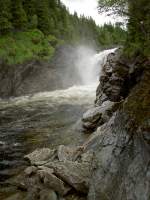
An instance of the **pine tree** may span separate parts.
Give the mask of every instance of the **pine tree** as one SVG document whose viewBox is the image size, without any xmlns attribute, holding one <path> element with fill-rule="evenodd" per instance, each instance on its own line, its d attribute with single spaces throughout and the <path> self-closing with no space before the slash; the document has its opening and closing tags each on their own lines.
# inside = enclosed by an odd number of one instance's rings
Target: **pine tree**
<svg viewBox="0 0 150 200">
<path fill-rule="evenodd" d="M 150 2 L 146 0 L 138 0 L 135 2 L 129 2 L 129 16 L 130 16 L 128 24 L 128 38 L 127 47 L 132 53 L 133 54 L 138 55 L 149 56 L 150 54 Z"/>
<path fill-rule="evenodd" d="M 112 12 L 112 8 L 115 12 L 128 15 L 128 35 L 125 48 L 125 52 L 130 56 L 139 56 L 137 55 L 149 57 L 150 53 L 150 1 L 146 0 L 135 0 L 137 1 L 131 0 L 133 1 L 127 0 L 99 0 L 99 7 L 101 11 L 106 11 L 111 10 Z"/>
<path fill-rule="evenodd" d="M 36 13 L 36 0 L 24 0 L 23 7 L 26 13 L 28 21 L 28 28 L 31 29 L 37 28 L 38 23 L 38 19 Z"/>
<path fill-rule="evenodd" d="M 51 23 L 50 20 L 50 15 L 49 11 L 48 2 L 47 0 L 43 0 L 41 1 L 37 1 L 37 6 L 36 4 L 37 8 L 36 11 L 38 18 L 38 27 L 43 33 L 48 34 L 49 34 L 51 30 L 50 23 Z"/>
<path fill-rule="evenodd" d="M 21 30 L 25 28 L 27 25 L 27 18 L 26 13 L 23 7 L 22 0 L 12 0 L 11 8 L 12 14 L 12 23 L 15 29 Z"/>
<path fill-rule="evenodd" d="M 24 0 L 23 5 L 24 9 L 26 13 L 27 17 L 31 17 L 31 16 L 35 15 L 36 11 L 36 0 Z"/>
<path fill-rule="evenodd" d="M 4 2 L 4 0 L 0 0 L 0 33 L 4 34 L 5 33 L 9 31 L 12 27 L 11 21 L 9 20 L 11 20 L 10 7 L 10 2 L 9 0 L 5 0 Z"/>
</svg>

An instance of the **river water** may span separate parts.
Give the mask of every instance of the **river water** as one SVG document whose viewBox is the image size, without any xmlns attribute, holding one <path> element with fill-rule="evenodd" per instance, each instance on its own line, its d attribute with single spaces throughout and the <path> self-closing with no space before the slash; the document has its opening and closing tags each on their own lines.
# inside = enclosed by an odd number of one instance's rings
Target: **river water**
<svg viewBox="0 0 150 200">
<path fill-rule="evenodd" d="M 91 69 L 88 64 L 88 67 L 91 73 L 87 72 L 87 76 L 88 80 L 86 80 L 86 73 L 82 73 L 81 76 L 83 76 L 85 84 L 80 86 L 74 86 L 64 90 L 59 90 L 48 92 L 44 92 L 32 95 L 14 98 L 7 100 L 0 100 L 0 200 L 4 199 L 12 193 L 12 190 L 6 187 L 5 181 L 20 173 L 20 171 L 24 168 L 26 164 L 23 158 L 25 154 L 29 153 L 37 148 L 48 147 L 52 148 L 58 146 L 59 144 L 70 145 L 80 145 L 89 136 L 81 132 L 82 128 L 80 120 L 84 112 L 94 104 L 94 103 L 98 82 L 93 81 L 93 74 L 95 73 L 95 80 L 98 75 L 96 71 L 98 67 L 100 72 L 100 66 L 105 60 L 107 55 L 114 50 L 107 50 L 93 56 L 89 62 L 91 65 Z M 87 60 L 85 57 L 86 63 L 87 66 Z M 81 62 L 82 68 L 84 67 Z"/>
</svg>

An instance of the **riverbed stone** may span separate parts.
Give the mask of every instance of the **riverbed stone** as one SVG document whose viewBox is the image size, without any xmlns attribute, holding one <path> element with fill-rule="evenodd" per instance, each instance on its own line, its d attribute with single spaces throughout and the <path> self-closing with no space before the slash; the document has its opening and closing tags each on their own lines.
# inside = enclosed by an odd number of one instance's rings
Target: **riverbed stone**
<svg viewBox="0 0 150 200">
<path fill-rule="evenodd" d="M 58 200 L 58 198 L 56 192 L 52 190 L 48 189 L 44 189 L 40 191 L 40 200 Z"/>
<path fill-rule="evenodd" d="M 106 101 L 100 106 L 92 108 L 85 113 L 84 112 L 82 120 L 83 122 L 83 127 L 85 128 L 85 132 L 86 130 L 89 131 L 89 130 L 93 131 L 99 126 L 103 124 L 107 121 L 108 121 L 110 117 L 114 111 L 114 109 L 113 109 L 115 105 L 115 103 L 110 101 Z"/>
<path fill-rule="evenodd" d="M 82 193 L 87 193 L 89 185 L 90 169 L 89 164 L 85 163 L 81 163 L 69 161 L 61 162 L 55 161 L 57 162 L 50 162 L 46 164 L 46 166 L 51 168 L 54 169 L 54 172 L 58 178 L 59 177 L 62 180 L 66 182 L 67 184 L 71 186 L 76 190 Z"/>
<path fill-rule="evenodd" d="M 31 165 L 33 165 L 39 162 L 44 162 L 48 160 L 52 160 L 54 159 L 56 154 L 55 155 L 56 151 L 54 150 L 52 150 L 48 148 L 40 148 L 42 149 L 38 149 L 29 154 L 24 157 L 25 159 L 29 161 Z"/>
<path fill-rule="evenodd" d="M 24 172 L 25 174 L 25 175 L 29 176 L 36 173 L 37 171 L 37 167 L 33 166 L 29 166 L 31 167 L 26 168 Z"/>
<path fill-rule="evenodd" d="M 74 153 L 76 148 L 64 146 L 65 145 L 60 145 L 58 148 L 57 152 L 58 160 L 61 161 L 66 162 L 64 161 L 68 160 L 72 161 Z"/>
<path fill-rule="evenodd" d="M 43 182 L 46 187 L 52 189 L 62 196 L 66 195 L 70 190 L 72 188 L 70 187 L 57 177 L 53 174 L 52 175 L 53 169 L 52 170 L 45 167 L 45 168 L 42 169 L 44 170 L 39 170 L 38 173 L 39 176 L 41 181 Z"/>
</svg>

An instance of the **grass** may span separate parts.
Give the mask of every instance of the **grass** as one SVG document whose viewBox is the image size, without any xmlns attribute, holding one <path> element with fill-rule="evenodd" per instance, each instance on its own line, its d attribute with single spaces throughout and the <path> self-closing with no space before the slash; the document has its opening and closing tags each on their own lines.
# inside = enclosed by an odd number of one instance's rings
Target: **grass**
<svg viewBox="0 0 150 200">
<path fill-rule="evenodd" d="M 11 65 L 16 64 L 20 64 L 33 59 L 40 60 L 49 60 L 53 55 L 55 51 L 55 48 L 59 41 L 53 36 L 46 36 L 40 31 L 36 29 L 35 30 L 20 32 L 11 33 L 0 37 L 0 60 L 1 60 Z"/>
</svg>

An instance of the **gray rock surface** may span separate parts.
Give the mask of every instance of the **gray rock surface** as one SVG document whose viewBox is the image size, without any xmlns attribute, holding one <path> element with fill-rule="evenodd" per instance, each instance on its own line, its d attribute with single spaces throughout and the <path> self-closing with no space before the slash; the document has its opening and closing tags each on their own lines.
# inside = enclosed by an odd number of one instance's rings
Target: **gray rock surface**
<svg viewBox="0 0 150 200">
<path fill-rule="evenodd" d="M 103 67 L 100 78 L 100 83 L 97 89 L 96 102 L 97 105 L 101 105 L 104 101 L 108 100 L 112 101 L 117 102 L 121 100 L 125 97 L 126 97 L 128 88 L 127 87 L 127 81 L 129 74 L 129 67 L 126 65 L 121 64 L 120 61 L 119 50 L 118 50 L 114 53 L 109 54 L 106 62 L 104 66 Z"/>
<path fill-rule="evenodd" d="M 58 148 L 57 152 L 58 158 L 59 161 L 63 161 L 64 162 L 68 160 L 68 161 L 72 161 L 73 159 L 74 153 L 76 148 L 70 148 L 63 145 L 60 145 Z"/>
<path fill-rule="evenodd" d="M 52 189 L 56 192 L 62 196 L 63 196 L 68 193 L 71 189 L 71 187 L 70 187 L 61 180 L 54 175 L 53 172 L 55 172 L 51 169 L 44 167 L 44 168 L 38 171 L 38 176 L 39 174 L 40 179 L 44 184 L 47 188 Z"/>
<path fill-rule="evenodd" d="M 79 200 L 84 200 L 88 192 L 89 186 L 89 178 L 91 174 L 91 160 L 93 159 L 93 155 L 91 151 L 84 152 L 84 147 L 80 146 L 76 147 L 67 147 L 61 144 L 57 149 L 52 150 L 47 148 L 39 149 L 24 157 L 29 160 L 31 166 L 26 168 L 23 175 L 19 176 L 18 181 L 15 185 L 18 185 L 18 189 L 25 191 L 26 200 L 38 200 L 36 199 L 44 200 L 42 199 L 48 200 L 52 194 L 54 199 L 59 200 L 64 197 L 64 200 L 69 200 L 70 195 L 70 199 Z M 55 193 L 58 193 L 57 199 Z M 46 192 L 44 195 L 44 190 Z"/>
<path fill-rule="evenodd" d="M 58 200 L 58 197 L 56 193 L 52 190 L 47 189 L 43 189 L 40 193 L 40 200 Z"/>
<path fill-rule="evenodd" d="M 150 148 L 149 144 L 150 116 L 150 109 L 149 111 L 150 104 L 149 100 L 150 96 L 150 71 L 149 73 L 150 62 L 136 63 L 137 66 L 135 70 L 140 69 L 138 72 L 130 69 L 130 65 L 119 63 L 119 58 L 114 53 L 108 57 L 106 64 L 103 69 L 103 73 L 100 79 L 100 84 L 97 91 L 97 95 L 96 104 L 100 106 L 108 99 L 112 101 L 118 101 L 120 105 L 107 122 L 98 128 L 96 132 L 91 136 L 87 144 L 87 149 L 93 149 L 94 153 L 93 162 L 93 168 L 90 183 L 90 187 L 88 196 L 88 200 L 150 200 Z M 143 73 L 139 73 L 142 68 Z M 132 75 L 130 74 L 132 70 Z"/>
<path fill-rule="evenodd" d="M 55 152 L 57 151 L 53 150 L 52 150 L 48 148 L 44 148 L 42 149 L 38 149 L 31 153 L 25 156 L 24 158 L 29 161 L 31 165 L 37 164 L 39 162 L 48 162 L 46 161 L 50 159 L 53 160 L 55 158 L 56 154 Z"/>
<path fill-rule="evenodd" d="M 115 103 L 110 101 L 107 101 L 103 102 L 101 106 L 94 107 L 89 110 L 85 113 L 84 113 L 82 118 L 83 126 L 85 130 L 85 132 L 93 131 L 99 126 L 107 122 L 114 111 L 115 109 Z"/>
<path fill-rule="evenodd" d="M 117 113 L 116 117 L 112 121 L 108 123 L 103 126 L 103 130 L 99 129 L 97 130 L 97 134 L 95 140 L 90 144 L 90 148 L 95 149 L 95 155 L 93 173 L 91 177 L 90 186 L 90 191 L 88 197 L 89 200 L 109 199 L 122 200 L 130 199 L 135 200 L 149 200 L 150 196 L 150 178 L 148 174 L 150 173 L 149 163 L 150 159 L 150 155 L 146 145 L 144 144 L 144 140 L 137 135 L 137 136 L 130 135 L 125 128 L 124 125 L 127 122 L 123 114 Z"/>
<path fill-rule="evenodd" d="M 64 161 L 66 162 L 55 162 L 47 163 L 46 166 L 51 168 L 54 169 L 54 173 L 60 178 L 71 186 L 76 190 L 82 193 L 87 193 L 88 189 L 90 173 L 90 167 L 88 162 L 88 164 L 84 163 L 81 163 L 69 161 Z"/>
</svg>

